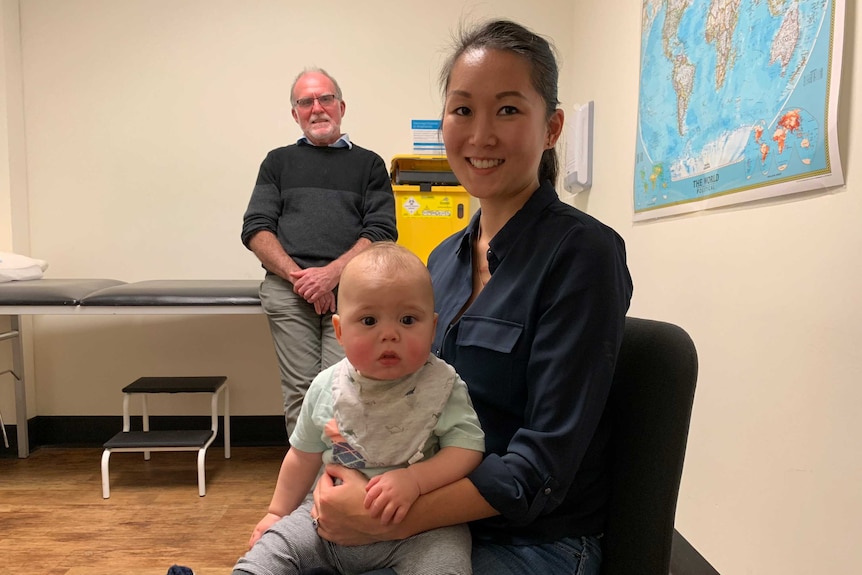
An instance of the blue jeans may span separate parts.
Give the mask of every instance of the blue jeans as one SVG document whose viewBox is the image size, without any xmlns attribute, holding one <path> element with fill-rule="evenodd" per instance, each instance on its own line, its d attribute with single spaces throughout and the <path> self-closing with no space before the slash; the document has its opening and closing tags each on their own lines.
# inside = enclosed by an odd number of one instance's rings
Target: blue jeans
<svg viewBox="0 0 862 575">
<path fill-rule="evenodd" d="M 547 544 L 518 546 L 487 543 L 474 541 L 472 552 L 473 575 L 532 575 L 536 574 L 553 575 L 599 575 L 602 557 L 601 545 L 599 537 L 592 537 L 567 538 Z M 395 575 L 394 570 L 384 569 L 367 573 L 364 575 Z"/>
</svg>

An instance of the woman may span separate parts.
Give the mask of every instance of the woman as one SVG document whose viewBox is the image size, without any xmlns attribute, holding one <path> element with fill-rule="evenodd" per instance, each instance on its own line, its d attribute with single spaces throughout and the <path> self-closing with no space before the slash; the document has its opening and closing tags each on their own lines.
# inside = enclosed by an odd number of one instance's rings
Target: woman
<svg viewBox="0 0 862 575">
<path fill-rule="evenodd" d="M 330 465 L 316 490 L 314 514 L 322 537 L 346 545 L 399 538 L 440 526 L 469 521 L 473 537 L 473 568 L 475 574 L 598 573 L 601 561 L 601 540 L 608 490 L 605 449 L 608 431 L 601 418 L 610 388 L 632 289 L 622 240 L 609 227 L 559 200 L 554 187 L 558 167 L 555 146 L 564 125 L 564 114 L 557 106 L 557 65 L 550 43 L 514 22 L 494 20 L 464 34 L 441 74 L 445 101 L 442 130 L 449 163 L 462 185 L 482 206 L 467 229 L 445 240 L 429 257 L 439 316 L 433 351 L 454 366 L 466 382 L 486 436 L 486 455 L 479 467 L 465 479 L 420 497 L 400 525 L 384 525 L 362 508 L 364 481 L 349 471 Z"/>
</svg>

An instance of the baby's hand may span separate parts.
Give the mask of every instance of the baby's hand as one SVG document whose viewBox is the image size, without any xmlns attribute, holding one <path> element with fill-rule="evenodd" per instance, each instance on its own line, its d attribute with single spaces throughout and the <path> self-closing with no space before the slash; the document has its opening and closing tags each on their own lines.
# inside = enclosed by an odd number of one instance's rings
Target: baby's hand
<svg viewBox="0 0 862 575">
<path fill-rule="evenodd" d="M 403 520 L 412 505 L 420 495 L 420 488 L 412 473 L 408 468 L 393 470 L 371 478 L 366 487 L 365 507 L 370 510 L 373 516 L 378 517 L 384 525 L 393 522 L 397 524 Z"/>
<path fill-rule="evenodd" d="M 326 425 L 324 429 L 325 435 L 330 438 L 333 443 L 343 443 L 347 440 L 341 435 L 335 418 L 332 418 Z"/>
<path fill-rule="evenodd" d="M 276 522 L 282 517 L 271 513 L 268 513 L 255 527 L 249 541 L 249 549 L 253 546 L 260 537 Z"/>
</svg>

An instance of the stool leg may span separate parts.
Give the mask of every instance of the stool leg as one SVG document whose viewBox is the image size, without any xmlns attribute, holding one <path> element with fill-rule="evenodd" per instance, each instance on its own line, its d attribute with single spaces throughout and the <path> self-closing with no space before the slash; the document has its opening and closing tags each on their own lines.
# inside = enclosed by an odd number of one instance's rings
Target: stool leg
<svg viewBox="0 0 862 575">
<path fill-rule="evenodd" d="M 205 460 L 206 448 L 199 450 L 197 459 L 199 492 L 200 497 L 204 497 L 206 493 L 205 480 Z"/>
<path fill-rule="evenodd" d="M 148 399 L 146 394 L 141 394 L 142 402 L 142 417 L 143 431 L 148 433 L 149 429 Z M 144 454 L 144 460 L 150 460 L 150 451 L 145 449 Z"/>
<path fill-rule="evenodd" d="M 110 449 L 105 449 L 102 456 L 101 463 L 102 489 L 103 498 L 107 500 L 110 496 L 109 477 L 109 460 L 111 453 Z"/>
<path fill-rule="evenodd" d="M 123 401 L 123 432 L 128 432 L 131 430 L 130 425 L 130 394 L 124 392 Z"/>
<path fill-rule="evenodd" d="M 230 423 L 229 400 L 230 395 L 229 388 L 225 387 L 224 410 L 224 436 L 225 456 L 226 460 L 230 458 Z"/>
</svg>

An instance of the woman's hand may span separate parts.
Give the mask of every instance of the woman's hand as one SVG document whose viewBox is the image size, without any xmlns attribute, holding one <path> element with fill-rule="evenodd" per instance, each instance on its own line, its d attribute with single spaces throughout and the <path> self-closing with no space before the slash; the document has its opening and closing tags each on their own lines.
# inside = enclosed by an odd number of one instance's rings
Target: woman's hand
<svg viewBox="0 0 862 575">
<path fill-rule="evenodd" d="M 256 526 L 250 538 L 248 545 L 250 549 L 261 536 L 267 530 L 275 523 L 282 518 L 281 517 L 272 513 L 267 513 Z"/>
<path fill-rule="evenodd" d="M 317 517 L 319 535 L 330 542 L 348 546 L 359 545 L 400 538 L 396 532 L 397 527 L 384 525 L 365 508 L 364 502 L 366 495 L 365 489 L 367 480 L 359 471 L 332 464 L 328 464 L 314 491 L 314 507 L 311 517 Z"/>
</svg>

